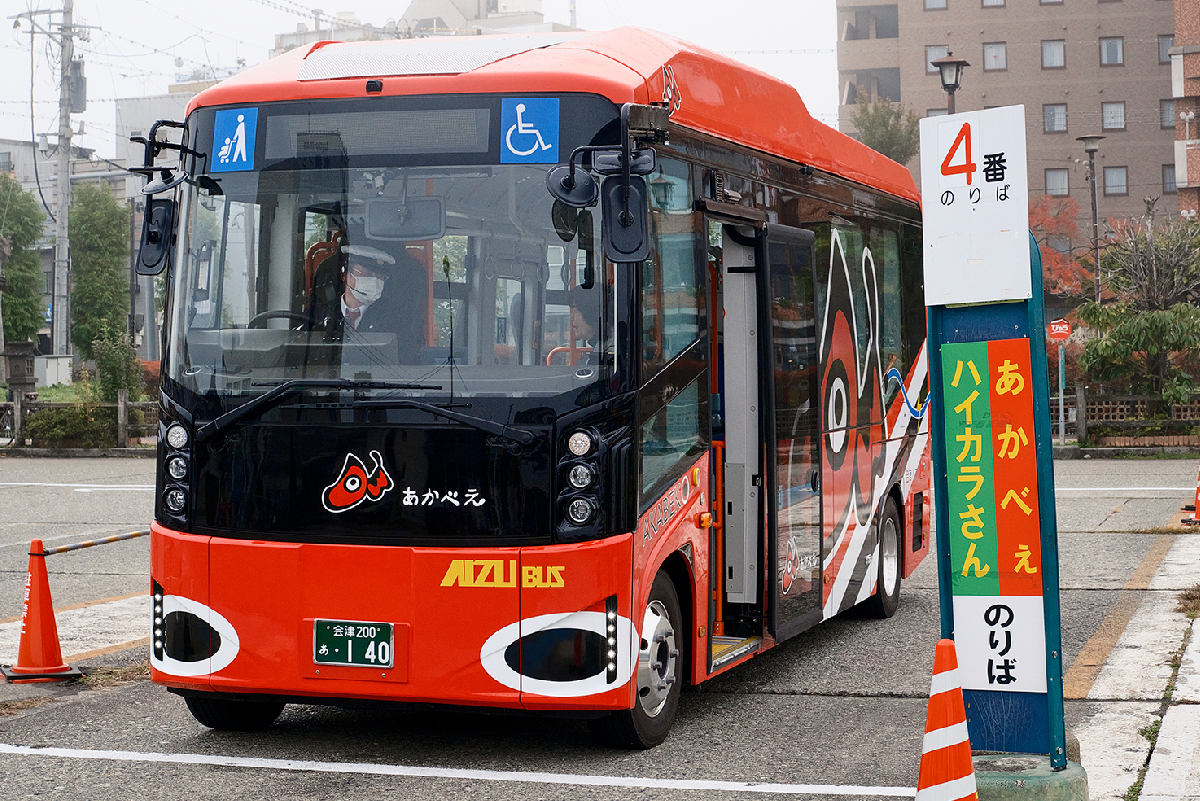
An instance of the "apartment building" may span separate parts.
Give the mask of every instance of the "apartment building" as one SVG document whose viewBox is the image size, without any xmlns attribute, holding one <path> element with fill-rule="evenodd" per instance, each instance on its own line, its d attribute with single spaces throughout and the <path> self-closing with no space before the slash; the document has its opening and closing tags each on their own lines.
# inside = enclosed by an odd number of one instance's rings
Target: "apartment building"
<svg viewBox="0 0 1200 801">
<path fill-rule="evenodd" d="M 1175 158 L 1179 213 L 1186 218 L 1196 219 L 1200 210 L 1200 0 L 1175 0 L 1176 47 L 1171 50 L 1172 84 L 1175 118 Z"/>
<path fill-rule="evenodd" d="M 1087 179 L 1088 160 L 1079 135 L 1102 135 L 1095 162 L 1100 220 L 1145 215 L 1145 197 L 1158 197 L 1157 214 L 1177 214 L 1176 102 L 1172 87 L 1172 51 L 1175 46 L 1175 12 L 1173 0 L 903 0 L 875 5 L 838 0 L 840 130 L 855 134 L 852 118 L 856 103 L 875 97 L 888 98 L 925 117 L 946 113 L 947 99 L 931 61 L 951 53 L 970 62 L 955 98 L 957 112 L 1020 104 L 1026 109 L 1027 145 L 1031 201 L 1043 194 L 1077 200 L 1080 237 L 1090 238 L 1091 204 Z M 919 181 L 919 158 L 908 165 Z"/>
</svg>

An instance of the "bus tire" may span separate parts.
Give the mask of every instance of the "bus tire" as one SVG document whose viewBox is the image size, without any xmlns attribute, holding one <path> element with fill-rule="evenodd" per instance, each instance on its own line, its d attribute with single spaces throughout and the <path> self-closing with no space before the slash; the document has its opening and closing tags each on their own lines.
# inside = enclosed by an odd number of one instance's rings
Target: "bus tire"
<svg viewBox="0 0 1200 801">
<path fill-rule="evenodd" d="M 682 610 L 673 583 L 665 572 L 659 571 L 652 586 L 642 618 L 637 668 L 635 672 L 636 696 L 633 708 L 612 713 L 595 721 L 595 731 L 604 742 L 615 747 L 633 749 L 649 749 L 665 741 L 676 715 L 682 689 L 682 678 L 686 662 L 684 651 L 688 638 L 684 635 Z"/>
<path fill-rule="evenodd" d="M 217 697 L 186 696 L 185 700 L 190 712 L 198 722 L 210 728 L 223 731 L 251 731 L 269 727 L 277 718 L 285 706 L 284 702 L 262 702 L 235 700 Z"/>
<path fill-rule="evenodd" d="M 894 499 L 889 498 L 885 503 L 877 525 L 879 556 L 877 563 L 876 592 L 867 602 L 866 610 L 871 616 L 879 618 L 891 618 L 898 607 L 901 578 L 901 560 L 902 526 L 899 513 Z"/>
</svg>

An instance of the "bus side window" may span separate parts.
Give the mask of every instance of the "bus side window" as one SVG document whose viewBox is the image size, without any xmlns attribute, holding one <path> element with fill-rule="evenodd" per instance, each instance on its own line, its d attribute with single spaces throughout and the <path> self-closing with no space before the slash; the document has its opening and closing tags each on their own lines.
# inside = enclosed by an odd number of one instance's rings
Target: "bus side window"
<svg viewBox="0 0 1200 801">
<path fill-rule="evenodd" d="M 679 468 L 690 466 L 708 447 L 708 394 L 701 378 L 697 377 L 670 402 L 642 424 L 640 434 L 641 480 L 639 506 L 643 508 L 660 495 Z"/>
<path fill-rule="evenodd" d="M 694 211 L 689 164 L 663 158 L 659 160 L 658 170 L 648 178 L 650 206 L 651 256 L 642 265 L 642 381 L 651 377 L 699 337 L 704 299 L 697 255 L 703 239 L 699 214 Z"/>
<path fill-rule="evenodd" d="M 884 386 L 884 409 L 889 408 L 899 390 L 900 382 L 907 378 L 907 367 L 901 341 L 902 308 L 900 286 L 900 244 L 898 231 L 875 224 L 868 232 L 868 243 L 876 269 L 880 298 L 882 302 L 881 317 L 880 345 Z M 899 373 L 899 380 L 890 380 L 887 375 L 893 368 Z"/>
</svg>

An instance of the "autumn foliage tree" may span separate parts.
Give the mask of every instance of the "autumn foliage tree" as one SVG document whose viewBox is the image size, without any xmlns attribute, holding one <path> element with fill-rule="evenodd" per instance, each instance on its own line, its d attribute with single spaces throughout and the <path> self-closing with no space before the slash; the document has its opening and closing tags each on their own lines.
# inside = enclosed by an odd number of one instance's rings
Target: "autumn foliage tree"
<svg viewBox="0 0 1200 801">
<path fill-rule="evenodd" d="M 1045 291 L 1061 296 L 1081 296 L 1093 280 L 1089 257 L 1086 264 L 1077 257 L 1076 244 L 1079 237 L 1078 223 L 1079 205 L 1073 198 L 1044 195 L 1031 199 L 1029 211 L 1029 227 L 1038 243 L 1043 265 L 1043 283 Z"/>
</svg>

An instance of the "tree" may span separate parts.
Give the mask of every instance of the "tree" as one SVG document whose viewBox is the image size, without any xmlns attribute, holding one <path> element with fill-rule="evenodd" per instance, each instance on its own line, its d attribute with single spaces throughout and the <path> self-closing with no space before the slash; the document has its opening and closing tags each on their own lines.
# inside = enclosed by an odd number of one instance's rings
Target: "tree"
<svg viewBox="0 0 1200 801">
<path fill-rule="evenodd" d="M 72 261 L 71 341 L 86 360 L 94 357 L 93 342 L 103 333 L 104 321 L 127 321 L 129 310 L 128 249 L 130 220 L 128 209 L 118 204 L 107 187 L 97 184 L 84 184 L 75 189 L 70 214 L 71 257 Z"/>
<path fill-rule="evenodd" d="M 1106 241 L 1101 256 L 1101 265 L 1106 286 L 1135 310 L 1164 310 L 1177 304 L 1200 300 L 1200 223 L 1179 218 L 1168 218 L 1167 222 L 1155 224 L 1154 200 L 1147 199 L 1147 215 L 1142 218 L 1109 223 L 1113 231 Z"/>
<path fill-rule="evenodd" d="M 901 164 L 906 164 L 919 152 L 919 116 L 913 111 L 906 112 L 900 104 L 876 97 L 872 102 L 858 104 L 851 118 L 853 125 L 859 130 L 862 143 Z"/>
<path fill-rule="evenodd" d="M 1042 195 L 1032 199 L 1029 210 L 1029 227 L 1038 243 L 1043 265 L 1043 284 L 1045 291 L 1061 296 L 1082 296 L 1086 284 L 1090 285 L 1093 278 L 1091 267 L 1076 257 L 1076 241 L 1079 235 L 1077 220 L 1080 206 L 1073 198 Z"/>
<path fill-rule="evenodd" d="M 36 246 L 42 234 L 43 216 L 33 196 L 23 191 L 17 181 L 9 173 L 0 173 L 0 236 L 7 238 L 11 246 L 11 254 L 4 260 L 3 271 L 6 281 L 2 299 L 2 311 L 5 341 L 11 343 L 34 339 L 44 320 L 41 289 L 43 281 L 39 257 Z"/>
<path fill-rule="evenodd" d="M 100 334 L 91 345 L 97 367 L 100 401 L 105 402 L 115 402 L 120 389 L 127 389 L 134 400 L 141 394 L 142 378 L 142 368 L 128 334 L 126 320 L 122 318 L 117 320 L 102 319 Z"/>
<path fill-rule="evenodd" d="M 1193 363 L 1200 352 L 1200 310 L 1194 304 L 1200 297 L 1200 223 L 1176 219 L 1155 226 L 1152 200 L 1147 200 L 1148 213 L 1145 218 L 1128 220 L 1112 225 L 1113 235 L 1107 240 L 1100 260 L 1107 288 L 1115 299 L 1103 306 L 1091 301 L 1079 308 L 1079 318 L 1098 333 L 1098 338 L 1087 343 L 1082 360 L 1083 368 L 1099 380 L 1125 382 L 1132 391 L 1153 393 L 1174 404 L 1186 400 L 1195 383 Z"/>
</svg>

